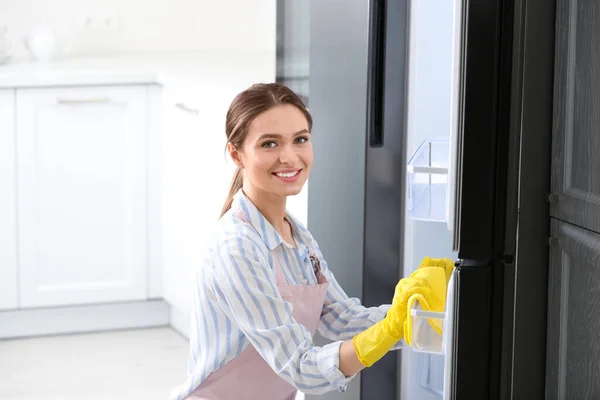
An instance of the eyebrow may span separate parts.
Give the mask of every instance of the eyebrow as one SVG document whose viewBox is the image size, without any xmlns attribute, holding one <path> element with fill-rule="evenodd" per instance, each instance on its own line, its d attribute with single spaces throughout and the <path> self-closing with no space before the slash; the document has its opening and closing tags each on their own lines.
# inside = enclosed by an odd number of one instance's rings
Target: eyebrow
<svg viewBox="0 0 600 400">
<path fill-rule="evenodd" d="M 258 139 L 258 140 L 271 139 L 277 139 L 282 137 L 282 135 L 281 134 L 269 133 L 264 133 L 266 134 L 262 134 Z M 303 129 L 299 131 L 294 133 L 293 136 L 296 136 L 302 134 L 310 133 L 307 129 Z"/>
</svg>

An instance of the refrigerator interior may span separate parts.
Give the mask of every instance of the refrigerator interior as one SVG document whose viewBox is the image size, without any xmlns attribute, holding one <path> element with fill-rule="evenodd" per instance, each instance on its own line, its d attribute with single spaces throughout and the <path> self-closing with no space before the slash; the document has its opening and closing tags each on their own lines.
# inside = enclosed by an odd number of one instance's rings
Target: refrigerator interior
<svg viewBox="0 0 600 400">
<path fill-rule="evenodd" d="M 462 8 L 462 0 L 439 2 L 413 0 L 411 3 L 409 57 L 407 143 L 407 216 L 405 220 L 404 263 L 402 274 L 407 277 L 414 271 L 425 256 L 456 259 L 458 254 L 453 251 L 453 240 L 456 155 L 457 140 L 459 63 L 460 49 L 460 28 Z M 437 400 L 443 398 L 444 378 L 444 355 L 417 352 L 412 349 L 406 348 L 401 351 L 401 399 Z"/>
</svg>

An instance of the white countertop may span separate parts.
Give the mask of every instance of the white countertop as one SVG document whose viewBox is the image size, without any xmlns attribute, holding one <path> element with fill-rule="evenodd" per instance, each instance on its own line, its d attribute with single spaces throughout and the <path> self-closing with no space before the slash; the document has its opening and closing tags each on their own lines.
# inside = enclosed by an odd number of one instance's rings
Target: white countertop
<svg viewBox="0 0 600 400">
<path fill-rule="evenodd" d="M 239 91 L 255 82 L 269 82 L 275 80 L 275 51 L 239 50 L 209 50 L 200 52 L 144 53 L 98 57 L 86 57 L 70 58 L 45 62 L 17 62 L 0 65 L 0 88 L 22 88 L 91 85 L 149 84 L 181 86 L 187 88 L 208 88 L 226 91 Z"/>
</svg>

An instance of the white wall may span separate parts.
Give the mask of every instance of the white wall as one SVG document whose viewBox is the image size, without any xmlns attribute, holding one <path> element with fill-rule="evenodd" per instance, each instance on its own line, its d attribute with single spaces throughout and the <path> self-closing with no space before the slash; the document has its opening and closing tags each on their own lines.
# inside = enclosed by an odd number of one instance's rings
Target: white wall
<svg viewBox="0 0 600 400">
<path fill-rule="evenodd" d="M 140 51 L 181 51 L 223 48 L 255 48 L 263 50 L 275 50 L 275 24 L 263 22 L 275 20 L 276 0 L 45 0 L 0 0 L 0 27 L 6 23 L 8 30 L 7 38 L 10 43 L 10 54 L 17 58 L 27 57 L 28 53 L 23 44 L 23 36 L 33 28 L 45 22 L 66 44 L 66 51 L 71 55 Z M 89 16 L 101 23 L 105 17 L 115 17 L 118 22 L 114 29 L 84 29 L 84 20 Z"/>
</svg>

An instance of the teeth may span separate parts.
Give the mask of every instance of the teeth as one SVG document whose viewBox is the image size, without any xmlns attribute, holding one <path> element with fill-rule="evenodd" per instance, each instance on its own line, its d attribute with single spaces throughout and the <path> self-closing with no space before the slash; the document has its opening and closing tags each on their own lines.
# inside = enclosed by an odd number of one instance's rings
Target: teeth
<svg viewBox="0 0 600 400">
<path fill-rule="evenodd" d="M 276 175 L 280 177 L 289 178 L 294 176 L 298 174 L 299 171 L 294 171 L 296 172 L 286 173 L 276 173 Z"/>
</svg>

